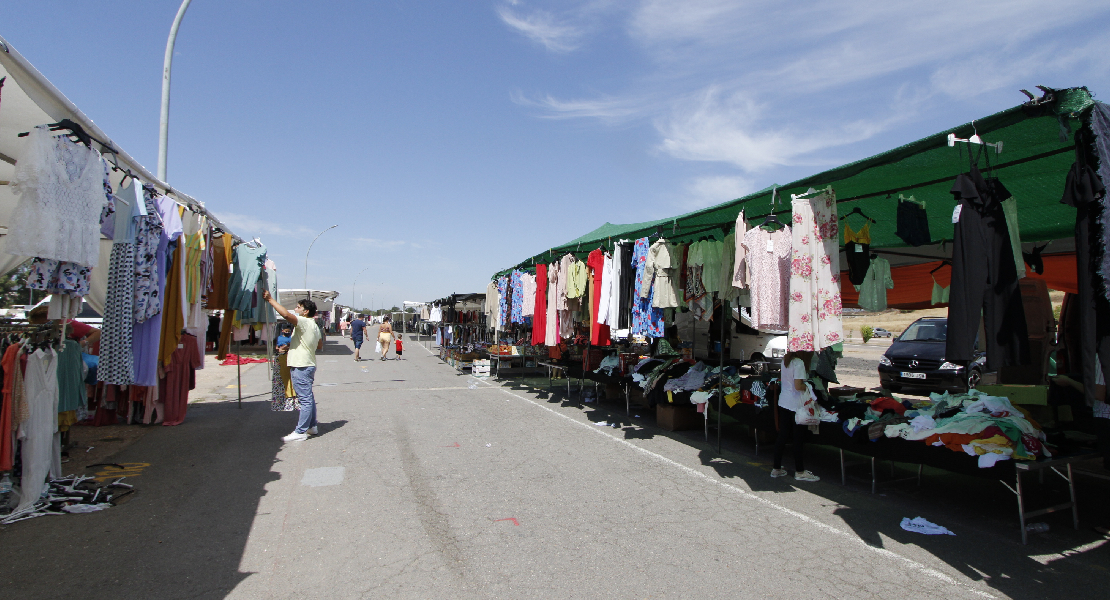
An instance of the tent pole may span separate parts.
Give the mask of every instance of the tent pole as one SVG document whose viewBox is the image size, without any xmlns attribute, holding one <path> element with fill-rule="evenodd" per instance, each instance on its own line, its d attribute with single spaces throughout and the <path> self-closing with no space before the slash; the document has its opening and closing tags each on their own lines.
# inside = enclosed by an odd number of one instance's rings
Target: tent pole
<svg viewBox="0 0 1110 600">
<path fill-rule="evenodd" d="M 238 408 L 241 409 L 242 396 L 241 381 L 241 362 L 242 358 L 241 349 L 241 341 L 237 341 L 237 358 L 236 363 L 237 363 L 238 399 Z"/>
<path fill-rule="evenodd" d="M 722 419 L 721 415 L 724 407 L 723 382 L 723 371 L 725 363 L 725 338 L 727 331 L 727 325 L 731 317 L 727 300 L 722 300 L 721 340 L 720 341 L 720 371 L 718 379 L 718 386 L 717 397 L 718 401 L 717 420 L 717 454 L 721 455 L 721 437 Z"/>
</svg>

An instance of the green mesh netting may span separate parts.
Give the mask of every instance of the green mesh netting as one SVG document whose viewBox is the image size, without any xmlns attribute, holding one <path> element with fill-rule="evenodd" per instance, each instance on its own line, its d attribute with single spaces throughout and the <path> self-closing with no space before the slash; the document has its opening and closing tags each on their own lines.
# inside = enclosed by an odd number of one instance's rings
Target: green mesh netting
<svg viewBox="0 0 1110 600">
<path fill-rule="evenodd" d="M 951 239 L 953 232 L 951 216 L 956 203 L 949 191 L 956 176 L 969 168 L 968 144 L 948 145 L 948 134 L 967 139 L 977 132 L 987 142 L 1003 141 L 1003 153 L 972 144 L 970 151 L 978 157 L 978 166 L 987 174 L 987 163 L 1017 201 L 1022 242 L 1035 242 L 1072 237 L 1076 210 L 1059 202 L 1068 170 L 1074 159 L 1074 145 L 1066 134 L 1078 128 L 1080 115 L 1094 102 L 1086 87 L 1056 91 L 1053 104 L 1030 107 L 1023 105 L 930 136 L 883 153 L 777 187 L 775 213 L 790 216 L 790 195 L 832 185 L 836 193 L 839 213 L 843 216 L 856 207 L 878 222 L 871 225 L 872 246 L 886 248 L 907 246 L 895 233 L 899 193 L 925 202 L 933 243 Z M 569 251 L 582 257 L 597 247 L 611 248 L 617 240 L 637 238 L 660 231 L 671 241 L 684 242 L 701 238 L 722 239 L 732 228 L 741 209 L 745 210 L 749 221 L 758 220 L 771 211 L 772 187 L 735 200 L 670 218 L 635 224 L 607 224 L 564 244 L 539 253 L 498 274 L 552 260 Z M 857 230 L 865 221 L 856 215 L 844 221 Z"/>
</svg>

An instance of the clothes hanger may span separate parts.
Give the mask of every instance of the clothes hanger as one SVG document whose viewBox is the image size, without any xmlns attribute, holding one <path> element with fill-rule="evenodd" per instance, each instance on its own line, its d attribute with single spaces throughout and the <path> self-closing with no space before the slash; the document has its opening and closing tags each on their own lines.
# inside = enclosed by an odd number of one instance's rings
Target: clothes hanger
<svg viewBox="0 0 1110 600">
<path fill-rule="evenodd" d="M 926 205 L 925 201 L 920 201 L 916 199 L 913 195 L 907 197 L 900 193 L 898 199 L 901 203 L 901 201 L 912 202 L 919 205 L 924 209 Z"/>
<path fill-rule="evenodd" d="M 937 267 L 930 271 L 930 275 L 932 275 L 946 266 L 950 266 L 951 264 L 950 260 L 944 259 L 946 260 L 942 260 L 941 264 Z"/>
<path fill-rule="evenodd" d="M 811 187 L 805 192 L 793 196 L 800 198 L 814 194 L 819 193 L 828 192 L 832 190 L 832 186 L 830 185 L 819 190 Z"/>
<path fill-rule="evenodd" d="M 965 139 L 957 138 L 954 133 L 948 134 L 947 138 L 948 146 L 953 147 L 959 142 L 965 142 L 969 144 L 978 144 L 989 147 L 994 148 L 996 154 L 1001 154 L 1003 146 L 1003 142 L 999 141 L 995 143 L 987 143 L 978 135 L 974 119 L 971 123 L 973 130 L 973 135 L 969 138 Z"/>
<path fill-rule="evenodd" d="M 764 221 L 760 226 L 762 228 L 771 231 L 781 229 L 784 224 L 778 219 L 774 211 L 777 195 L 777 186 L 772 189 L 771 208 L 771 212 L 766 215 Z M 771 225 L 771 229 L 767 228 Z"/>
<path fill-rule="evenodd" d="M 866 219 L 871 223 L 877 223 L 877 221 L 867 215 L 857 206 L 852 209 L 853 210 L 841 217 L 840 216 L 840 220 L 845 220 L 850 216 L 856 214 L 860 215 Z"/>
</svg>

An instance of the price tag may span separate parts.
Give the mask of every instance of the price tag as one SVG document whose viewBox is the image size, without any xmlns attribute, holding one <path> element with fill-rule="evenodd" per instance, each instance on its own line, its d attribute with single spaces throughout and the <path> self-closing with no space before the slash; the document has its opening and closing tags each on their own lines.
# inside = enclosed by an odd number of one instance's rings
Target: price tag
<svg viewBox="0 0 1110 600">
<path fill-rule="evenodd" d="M 952 223 L 955 224 L 959 222 L 960 216 L 962 209 L 963 204 L 958 204 L 954 209 L 952 215 Z"/>
<path fill-rule="evenodd" d="M 854 247 L 854 252 L 858 253 L 862 253 L 863 251 L 863 245 L 858 243 L 856 243 Z"/>
<path fill-rule="evenodd" d="M 767 241 L 766 250 L 767 252 L 772 253 L 774 252 L 774 244 L 773 240 L 769 239 Z"/>
<path fill-rule="evenodd" d="M 234 265 L 233 263 L 229 263 L 228 267 L 229 269 L 229 274 L 232 274 L 234 271 Z"/>
<path fill-rule="evenodd" d="M 178 349 L 183 349 L 184 347 L 185 346 L 181 343 L 180 342 L 177 346 Z"/>
</svg>

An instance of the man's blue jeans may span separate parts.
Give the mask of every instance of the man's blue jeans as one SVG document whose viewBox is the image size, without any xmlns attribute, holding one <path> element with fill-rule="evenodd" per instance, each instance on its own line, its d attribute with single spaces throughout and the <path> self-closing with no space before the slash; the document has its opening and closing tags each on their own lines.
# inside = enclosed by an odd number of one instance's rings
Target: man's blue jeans
<svg viewBox="0 0 1110 600">
<path fill-rule="evenodd" d="M 298 398 L 300 409 L 298 424 L 295 430 L 296 433 L 305 433 L 309 429 L 317 425 L 316 412 L 316 406 L 312 390 L 316 368 L 314 365 L 306 367 L 290 367 L 290 377 L 293 388 Z"/>
</svg>

